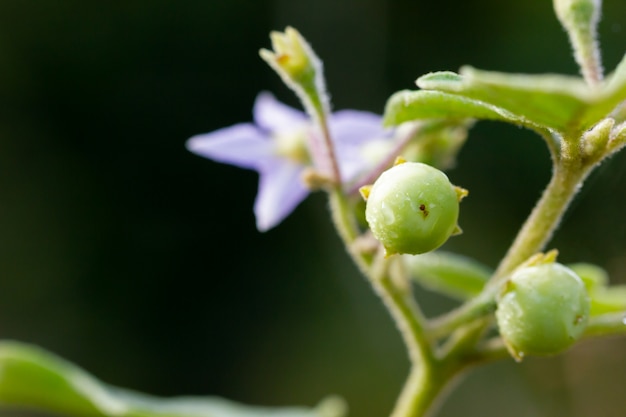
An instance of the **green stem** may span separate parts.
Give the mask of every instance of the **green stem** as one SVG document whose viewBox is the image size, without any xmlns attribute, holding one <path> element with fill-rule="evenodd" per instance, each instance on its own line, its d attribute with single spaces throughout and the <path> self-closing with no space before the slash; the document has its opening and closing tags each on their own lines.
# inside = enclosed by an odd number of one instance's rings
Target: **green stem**
<svg viewBox="0 0 626 417">
<path fill-rule="evenodd" d="M 584 335 L 586 338 L 591 337 L 621 335 L 626 334 L 626 311 L 621 312 L 609 313 L 594 317 L 590 319 L 585 331 Z"/>
<path fill-rule="evenodd" d="M 434 331 L 439 333 L 443 331 L 447 332 L 481 312 L 480 308 L 495 299 L 498 290 L 511 272 L 530 257 L 543 249 L 558 226 L 564 213 L 592 167 L 580 163 L 579 152 L 576 141 L 563 140 L 560 154 L 553 157 L 554 167 L 552 178 L 535 207 L 521 229 L 490 281 L 476 301 L 471 301 L 441 319 Z M 475 333 L 483 332 L 488 324 L 476 327 Z M 453 341 L 451 349 L 456 349 Z"/>
<path fill-rule="evenodd" d="M 325 112 L 323 106 L 320 105 L 317 109 L 318 123 L 321 129 L 322 140 L 321 145 L 321 149 L 313 151 L 317 154 L 318 163 L 322 164 L 322 170 L 329 169 L 333 184 L 338 186 L 342 183 L 341 173 L 338 162 L 334 145 L 331 139 L 328 123 L 328 112 Z"/>
<path fill-rule="evenodd" d="M 478 318 L 483 317 L 491 313 L 495 310 L 496 304 L 495 298 L 496 294 L 496 287 L 490 287 L 477 296 L 469 300 L 458 308 L 446 314 L 431 320 L 429 324 L 428 336 L 433 340 L 447 336 L 462 325 L 470 322 Z"/>
<path fill-rule="evenodd" d="M 554 168 L 552 177 L 542 196 L 526 221 L 488 284 L 480 295 L 444 316 L 432 322 L 430 337 L 440 337 L 448 334 L 460 325 L 484 315 L 486 309 L 492 307 L 499 288 L 513 270 L 533 255 L 542 250 L 551 237 L 558 226 L 561 219 L 584 179 L 590 171 L 590 167 L 573 161 L 578 161 L 578 149 L 574 142 L 562 141 L 563 146 L 560 155 L 553 155 Z"/>
<path fill-rule="evenodd" d="M 351 208 L 347 198 L 339 187 L 335 187 L 329 194 L 330 206 L 333 222 L 336 229 L 340 237 L 346 246 L 350 254 L 354 259 L 358 266 L 363 270 L 367 265 L 363 264 L 363 260 L 354 253 L 353 245 L 359 234 L 357 224 L 351 213 Z"/>
<path fill-rule="evenodd" d="M 582 75 L 588 85 L 595 87 L 602 81 L 603 73 L 600 54 L 600 50 L 596 35 L 590 30 L 572 33 L 570 37 L 573 46 L 575 58 L 580 67 Z"/>
<path fill-rule="evenodd" d="M 423 417 L 433 405 L 450 377 L 447 373 L 440 371 L 425 329 L 426 321 L 413 298 L 408 281 L 402 273 L 393 268 L 395 262 L 402 260 L 398 257 L 372 257 L 357 250 L 354 244 L 359 235 L 350 205 L 342 191 L 338 188 L 330 191 L 330 200 L 334 223 L 351 256 L 367 278 L 377 294 L 381 299 L 394 320 L 403 338 L 412 366 L 412 370 L 391 416 L 396 417 Z"/>
<path fill-rule="evenodd" d="M 438 373 L 435 367 L 414 366 L 411 371 L 396 404 L 395 408 L 390 417 L 412 417 L 432 415 L 437 409 L 438 402 L 443 396 L 446 387 L 452 379 Z"/>
<path fill-rule="evenodd" d="M 426 336 L 425 328 L 424 324 L 425 320 L 415 301 L 412 297 L 412 293 L 402 286 L 398 286 L 391 277 L 389 272 L 378 279 L 374 277 L 370 280 L 375 290 L 383 301 L 393 318 L 405 342 L 411 362 L 414 366 L 424 366 L 425 363 L 433 360 L 432 348 Z M 394 259 L 386 259 L 382 262 L 389 263 Z"/>
<path fill-rule="evenodd" d="M 364 254 L 356 249 L 354 243 L 358 236 L 358 231 L 355 220 L 351 214 L 351 208 L 345 196 L 340 189 L 335 189 L 330 194 L 331 207 L 334 223 L 351 256 L 368 280 L 389 311 L 400 331 L 409 352 L 409 356 L 414 363 L 429 359 L 432 351 L 425 332 L 424 317 L 412 297 L 410 290 L 398 285 L 391 278 L 390 273 L 391 263 L 396 259 L 400 259 L 394 257 L 382 259 L 375 265 L 371 256 Z"/>
<path fill-rule="evenodd" d="M 600 18 L 601 0 L 580 0 L 576 1 L 570 0 L 555 0 L 554 3 L 556 15 L 567 32 L 573 49 L 575 59 L 579 65 L 582 74 L 586 82 L 592 87 L 598 85 L 602 79 L 602 68 L 600 56 L 600 49 L 597 37 L 597 28 Z"/>
<path fill-rule="evenodd" d="M 540 199 L 518 234 L 515 240 L 500 264 L 494 275 L 495 279 L 490 282 L 490 286 L 500 284 L 502 280 L 518 266 L 534 254 L 544 249 L 545 246 L 558 226 L 563 215 L 590 169 L 587 167 L 575 162 L 576 158 L 573 154 L 573 158 L 561 159 L 556 163 L 551 180 Z"/>
<path fill-rule="evenodd" d="M 471 350 L 465 353 L 462 357 L 463 362 L 465 366 L 464 371 L 482 365 L 505 359 L 510 359 L 511 357 L 509 352 L 501 337 L 497 336 L 482 342 L 476 346 L 474 350 Z"/>
</svg>

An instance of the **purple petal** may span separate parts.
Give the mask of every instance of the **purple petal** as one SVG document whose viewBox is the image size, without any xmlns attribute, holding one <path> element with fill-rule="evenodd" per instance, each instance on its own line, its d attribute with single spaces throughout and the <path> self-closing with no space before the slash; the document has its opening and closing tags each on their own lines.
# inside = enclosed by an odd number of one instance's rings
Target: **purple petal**
<svg viewBox="0 0 626 417">
<path fill-rule="evenodd" d="M 270 132 L 288 131 L 300 127 L 309 120 L 304 113 L 286 105 L 280 102 L 270 93 L 266 92 L 262 92 L 257 96 L 253 110 L 254 121 L 260 128 Z"/>
<path fill-rule="evenodd" d="M 337 112 L 332 115 L 329 122 L 329 126 L 334 142 L 342 177 L 342 182 L 349 182 L 364 171 L 370 168 L 373 163 L 371 159 L 364 156 L 364 146 L 374 141 L 384 140 L 388 137 L 391 141 L 390 133 L 383 128 L 381 116 L 369 112 L 353 110 L 343 110 Z"/>
<path fill-rule="evenodd" d="M 329 121 L 329 128 L 332 136 L 336 142 L 341 143 L 351 142 L 358 143 L 373 139 L 377 139 L 386 136 L 386 132 L 382 125 L 382 117 L 371 112 L 352 110 L 342 110 L 332 114 Z"/>
<path fill-rule="evenodd" d="M 264 166 L 261 170 L 258 193 L 255 202 L 254 209 L 256 220 L 258 230 L 263 232 L 272 228 L 277 225 L 292 212 L 299 203 L 308 195 L 309 191 L 304 185 L 301 178 L 303 167 L 286 160 L 276 160 L 274 163 Z"/>
<path fill-rule="evenodd" d="M 258 170 L 259 166 L 265 161 L 273 158 L 273 148 L 272 143 L 267 136 L 260 132 L 254 125 L 248 123 L 244 123 L 217 130 L 213 132 L 194 136 L 187 141 L 186 146 L 188 150 L 204 157 L 223 163 L 231 164 L 239 167 Z"/>
</svg>

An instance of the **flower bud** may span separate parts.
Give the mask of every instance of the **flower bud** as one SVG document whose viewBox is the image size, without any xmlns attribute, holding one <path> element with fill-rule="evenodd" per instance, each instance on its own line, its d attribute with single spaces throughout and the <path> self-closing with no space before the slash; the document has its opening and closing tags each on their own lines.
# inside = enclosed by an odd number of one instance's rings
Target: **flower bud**
<svg viewBox="0 0 626 417">
<path fill-rule="evenodd" d="M 261 56 L 274 68 L 295 81 L 301 80 L 311 75 L 315 70 L 317 58 L 308 44 L 295 28 L 287 27 L 284 33 L 275 31 L 271 32 L 270 37 L 272 42 L 273 52 L 268 50 L 262 49 L 260 52 Z"/>
<path fill-rule="evenodd" d="M 322 63 L 304 37 L 295 29 L 291 27 L 287 27 L 284 32 L 271 32 L 270 36 L 273 50 L 262 49 L 259 51 L 260 55 L 279 75 L 285 84 L 296 92 L 311 116 L 316 117 L 324 117 L 329 111 L 329 106 L 323 74 Z"/>
</svg>

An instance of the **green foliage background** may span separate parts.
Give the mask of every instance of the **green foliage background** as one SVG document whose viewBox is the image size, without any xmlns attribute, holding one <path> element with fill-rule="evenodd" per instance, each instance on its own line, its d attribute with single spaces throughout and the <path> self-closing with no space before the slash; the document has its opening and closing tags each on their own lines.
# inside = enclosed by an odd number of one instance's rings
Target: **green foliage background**
<svg viewBox="0 0 626 417">
<path fill-rule="evenodd" d="M 197 158 L 183 148 L 189 136 L 251 119 L 251 104 L 259 90 L 269 90 L 292 106 L 298 103 L 257 55 L 258 48 L 269 46 L 268 32 L 291 25 L 302 31 L 324 62 L 335 109 L 356 108 L 381 113 L 387 97 L 397 90 L 411 87 L 418 76 L 434 70 L 456 70 L 463 64 L 497 71 L 577 73 L 565 35 L 553 15 L 550 1 L 451 0 L 445 4 L 423 0 L 186 0 L 85 1 L 81 0 L 0 0 L 0 338 L 32 342 L 74 361 L 109 383 L 159 395 L 213 394 L 256 405 L 313 404 L 328 393 L 338 393 L 348 399 L 354 417 L 379 417 L 389 410 L 404 379 L 407 363 L 400 339 L 385 311 L 346 257 L 328 222 L 324 199 L 315 194 L 280 227 L 263 235 L 256 232 L 251 208 L 256 190 L 256 174 Z M 559 358 L 497 363 L 474 373 L 461 384 L 441 411 L 441 416 L 624 416 L 625 340 L 588 342 Z M 453 182 L 471 190 L 460 215 L 464 234 L 451 240 L 445 249 L 459 251 L 494 267 L 549 178 L 549 160 L 543 143 L 530 132 L 486 121 L 477 125 L 450 176 Z M 626 283 L 625 158 L 622 154 L 602 166 L 589 180 L 553 242 L 563 262 L 586 261 L 606 265 L 614 282 Z M 600 29 L 606 68 L 611 69 L 623 55 L 626 36 L 626 5 L 618 0 L 606 0 Z M 453 304 L 431 294 L 418 292 L 428 313 L 442 312 Z"/>
</svg>

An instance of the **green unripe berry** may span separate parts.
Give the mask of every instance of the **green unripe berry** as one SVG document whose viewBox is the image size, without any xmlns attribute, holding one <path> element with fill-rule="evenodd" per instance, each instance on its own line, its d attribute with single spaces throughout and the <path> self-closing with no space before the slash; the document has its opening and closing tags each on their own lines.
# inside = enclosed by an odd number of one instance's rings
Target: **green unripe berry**
<svg viewBox="0 0 626 417">
<path fill-rule="evenodd" d="M 498 301 L 496 316 L 501 336 L 515 359 L 520 360 L 527 355 L 550 355 L 560 353 L 572 345 L 583 333 L 589 317 L 590 301 L 583 281 L 570 269 L 559 263 L 550 262 L 533 266 L 523 267 L 513 273 Z"/>
<path fill-rule="evenodd" d="M 388 255 L 397 253 L 408 254 L 419 254 L 431 251 L 442 245 L 458 229 L 459 201 L 461 194 L 450 182 L 444 173 L 426 164 L 414 162 L 406 162 L 397 165 L 382 173 L 368 192 L 366 210 L 366 219 L 373 234 L 383 245 Z"/>
</svg>

